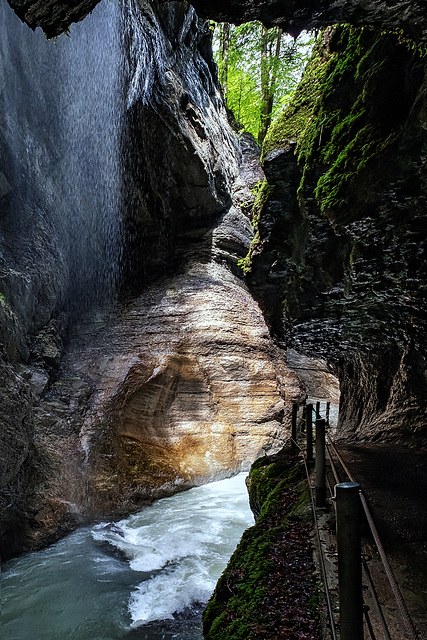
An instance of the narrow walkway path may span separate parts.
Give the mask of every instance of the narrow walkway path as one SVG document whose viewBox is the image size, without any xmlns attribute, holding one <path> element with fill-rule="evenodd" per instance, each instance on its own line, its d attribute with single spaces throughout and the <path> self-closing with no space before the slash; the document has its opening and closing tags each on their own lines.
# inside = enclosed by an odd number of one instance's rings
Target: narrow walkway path
<svg viewBox="0 0 427 640">
<path fill-rule="evenodd" d="M 420 451 L 400 445 L 386 445 L 364 444 L 362 445 L 339 445 L 339 450 L 355 478 L 362 486 L 369 503 L 380 536 L 411 616 L 415 624 L 421 640 L 427 640 L 427 450 Z M 389 596 L 386 592 L 387 587 L 384 579 L 384 592 L 379 594 L 381 599 L 387 604 Z"/>
</svg>

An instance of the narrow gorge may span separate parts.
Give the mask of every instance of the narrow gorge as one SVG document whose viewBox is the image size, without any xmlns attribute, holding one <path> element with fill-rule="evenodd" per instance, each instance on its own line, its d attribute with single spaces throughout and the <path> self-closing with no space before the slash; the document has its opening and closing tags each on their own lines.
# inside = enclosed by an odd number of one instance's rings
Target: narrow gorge
<svg viewBox="0 0 427 640">
<path fill-rule="evenodd" d="M 247 253 L 254 230 L 241 207 L 250 208 L 252 188 L 261 175 L 255 145 L 248 139 L 242 149 L 228 124 L 209 52 L 209 32 L 191 7 L 168 6 L 155 12 L 148 3 L 128 3 L 125 7 L 103 6 L 81 27 L 78 38 L 51 43 L 35 37 L 6 9 L 4 17 L 15 43 L 29 41 L 8 64 L 26 69 L 28 101 L 15 100 L 15 120 L 5 111 L 5 149 L 20 167 L 4 176 L 5 193 L 5 260 L 2 309 L 10 323 L 5 323 L 5 395 L 8 405 L 5 456 L 6 487 L 5 554 L 44 545 L 71 527 L 104 514 L 118 516 L 161 496 L 238 472 L 265 450 L 278 450 L 285 442 L 291 401 L 303 396 L 303 386 L 287 367 L 283 353 L 272 340 L 258 306 L 249 293 L 237 263 Z M 91 49 L 106 28 L 111 41 L 107 60 Z M 31 56 L 45 56 L 52 75 L 31 66 Z M 54 95 L 62 73 L 68 73 L 70 93 Z M 5 95 L 11 93 L 16 78 L 5 73 Z M 15 139 L 23 121 L 30 139 Z M 23 193 L 19 180 L 30 182 Z M 15 406 L 24 414 L 18 422 Z"/>
<path fill-rule="evenodd" d="M 234 2 L 129 0 L 125 2 L 9 0 L 1 6 L 0 81 L 0 365 L 1 437 L 0 459 L 1 558 L 5 560 L 49 546 L 77 528 L 125 518 L 156 500 L 247 471 L 253 462 L 251 500 L 265 490 L 257 486 L 264 467 L 292 474 L 279 456 L 289 447 L 292 405 L 328 399 L 338 413 L 336 439 L 425 449 L 427 441 L 426 295 L 426 239 L 427 19 L 422 1 L 318 2 Z M 225 105 L 212 50 L 210 19 L 238 23 L 256 19 L 296 36 L 303 30 L 316 29 L 317 41 L 297 91 L 269 129 L 261 149 L 250 134 L 240 131 Z M 205 637 L 214 639 L 222 624 L 221 602 L 230 596 L 223 580 L 205 618 Z"/>
</svg>

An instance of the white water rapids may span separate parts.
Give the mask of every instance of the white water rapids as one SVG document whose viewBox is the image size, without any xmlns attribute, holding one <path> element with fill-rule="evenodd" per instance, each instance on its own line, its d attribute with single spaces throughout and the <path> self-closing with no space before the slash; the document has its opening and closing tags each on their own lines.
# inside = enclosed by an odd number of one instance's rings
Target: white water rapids
<svg viewBox="0 0 427 640">
<path fill-rule="evenodd" d="M 165 498 L 118 523 L 104 523 L 81 529 L 46 549 L 5 563 L 2 582 L 2 632 L 7 640 L 108 640 L 125 639 L 158 640 L 162 639 L 197 640 L 201 638 L 200 613 L 244 530 L 253 523 L 244 482 L 245 473 L 233 478 L 216 482 Z"/>
</svg>

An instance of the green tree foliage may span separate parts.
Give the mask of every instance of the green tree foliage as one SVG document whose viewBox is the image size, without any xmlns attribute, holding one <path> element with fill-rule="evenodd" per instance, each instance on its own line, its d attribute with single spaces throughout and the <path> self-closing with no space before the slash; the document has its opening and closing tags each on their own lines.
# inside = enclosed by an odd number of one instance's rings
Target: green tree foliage
<svg viewBox="0 0 427 640">
<path fill-rule="evenodd" d="M 233 113 L 240 126 L 251 133 L 262 143 L 272 119 L 290 100 L 300 79 L 304 67 L 311 53 L 314 39 L 310 34 L 304 33 L 297 40 L 275 28 L 267 30 L 260 22 L 250 22 L 239 26 L 223 23 L 215 25 L 213 42 L 216 59 L 219 69 L 219 76 L 227 106 Z"/>
</svg>

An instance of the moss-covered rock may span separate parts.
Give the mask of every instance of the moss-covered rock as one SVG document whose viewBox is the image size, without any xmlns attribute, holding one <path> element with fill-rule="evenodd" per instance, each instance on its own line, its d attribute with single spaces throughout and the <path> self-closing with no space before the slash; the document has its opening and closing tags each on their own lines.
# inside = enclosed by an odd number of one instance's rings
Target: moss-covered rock
<svg viewBox="0 0 427 640">
<path fill-rule="evenodd" d="M 265 174 L 272 190 L 257 220 L 257 250 L 252 252 L 248 280 L 276 334 L 299 351 L 335 362 L 341 374 L 341 387 L 349 396 L 342 401 L 341 422 L 370 437 L 384 437 L 385 429 L 396 434 L 425 433 L 427 384 L 425 339 L 426 271 L 426 245 L 425 224 L 427 192 L 426 173 L 427 86 L 425 80 L 427 56 L 424 44 L 407 38 L 401 31 L 389 32 L 341 24 L 322 33 L 295 96 L 266 137 L 263 153 Z M 376 354 L 389 361 L 388 354 L 394 354 L 389 374 L 378 380 L 378 385 L 369 385 L 369 399 L 360 385 L 370 372 L 384 369 Z M 414 351 L 418 358 L 411 358 L 411 370 L 403 374 L 400 364 Z M 355 363 L 367 365 L 350 379 Z M 402 412 L 396 407 L 396 396 L 405 408 Z M 285 152 L 293 144 L 296 154 Z M 362 411 L 360 403 L 371 409 Z M 414 375 L 420 382 L 414 386 Z"/>
<path fill-rule="evenodd" d="M 255 525 L 246 531 L 221 578 L 203 616 L 205 640 L 248 640 L 252 638 L 297 640 L 302 638 L 313 639 L 320 637 L 316 606 L 317 596 L 311 545 L 309 537 L 310 525 L 307 507 L 309 496 L 302 463 L 291 449 L 285 449 L 276 455 L 259 459 L 253 465 L 247 481 L 251 505 L 257 519 Z"/>
<path fill-rule="evenodd" d="M 303 138 L 308 125 L 320 107 L 320 101 L 330 58 L 329 41 L 332 29 L 325 30 L 317 40 L 310 60 L 305 70 L 301 80 L 289 104 L 278 116 L 273 122 L 267 133 L 263 146 L 261 158 L 263 162 L 270 152 L 275 152 L 279 149 L 285 149 L 290 141 L 298 141 Z"/>
<path fill-rule="evenodd" d="M 360 209 L 366 207 L 367 199 L 374 201 L 390 176 L 389 170 L 382 171 L 382 179 L 370 180 L 370 173 L 375 170 L 376 160 L 388 154 L 391 146 L 396 142 L 422 81 L 423 50 L 398 33 L 379 33 L 369 28 L 354 28 L 346 26 L 334 28 L 329 43 L 330 59 L 322 68 L 323 80 L 319 95 L 313 106 L 313 111 L 300 138 L 297 150 L 299 163 L 304 169 L 301 186 L 302 196 L 306 185 L 311 191 L 312 181 L 316 180 L 314 193 L 323 213 L 342 223 L 359 218 Z M 360 184 L 365 179 L 369 186 L 369 195 L 367 189 L 354 189 L 354 183 Z M 315 68 L 319 69 L 319 63 L 315 61 Z"/>
<path fill-rule="evenodd" d="M 357 218 L 361 206 L 366 204 L 367 191 L 361 190 L 362 202 L 358 202 L 358 192 L 353 187 L 353 183 L 369 176 L 376 159 L 388 153 L 389 146 L 395 142 L 408 115 L 422 80 L 423 59 L 426 53 L 425 47 L 403 36 L 402 32 L 380 33 L 371 28 L 356 28 L 346 25 L 326 29 L 318 40 L 312 57 L 294 96 L 289 105 L 275 121 L 264 142 L 262 159 L 268 158 L 268 154 L 287 147 L 290 139 L 297 142 L 296 152 L 302 173 L 300 196 L 313 189 L 322 212 L 341 222 Z M 383 183 L 378 183 L 370 198 L 374 199 Z M 389 172 L 384 172 L 384 180 L 388 180 Z M 349 198 L 353 206 L 349 207 Z"/>
<path fill-rule="evenodd" d="M 243 259 L 239 260 L 238 264 L 242 269 L 246 273 L 250 271 L 253 253 L 260 249 L 261 242 L 260 237 L 259 223 L 263 207 L 269 198 L 273 190 L 266 179 L 264 181 L 259 183 L 253 190 L 256 194 L 254 203 L 252 208 L 251 221 L 255 233 L 250 245 L 249 252 Z"/>
</svg>

